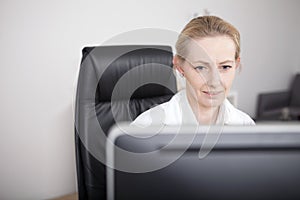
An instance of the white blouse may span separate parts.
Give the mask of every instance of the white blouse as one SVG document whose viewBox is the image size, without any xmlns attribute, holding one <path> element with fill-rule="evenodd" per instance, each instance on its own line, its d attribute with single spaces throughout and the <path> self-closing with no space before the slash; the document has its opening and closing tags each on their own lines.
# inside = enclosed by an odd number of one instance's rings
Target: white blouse
<svg viewBox="0 0 300 200">
<path fill-rule="evenodd" d="M 181 90 L 172 97 L 169 101 L 154 107 L 146 111 L 138 116 L 132 123 L 132 125 L 136 125 L 144 127 L 151 125 L 184 125 L 184 124 L 188 125 L 190 124 L 195 125 L 199 124 L 191 108 L 187 99 L 186 92 L 185 90 Z M 216 122 L 217 125 L 255 125 L 255 123 L 250 116 L 234 107 L 226 98 L 220 108 L 218 116 Z"/>
</svg>

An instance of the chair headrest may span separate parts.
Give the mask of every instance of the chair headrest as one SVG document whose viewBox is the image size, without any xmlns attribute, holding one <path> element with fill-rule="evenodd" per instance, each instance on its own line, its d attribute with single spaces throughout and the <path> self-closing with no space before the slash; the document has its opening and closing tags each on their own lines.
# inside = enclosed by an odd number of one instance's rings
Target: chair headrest
<svg viewBox="0 0 300 200">
<path fill-rule="evenodd" d="M 83 57 L 81 67 L 85 69 L 87 74 L 94 74 L 98 82 L 97 90 L 96 101 L 111 101 L 111 97 L 114 90 L 114 100 L 120 100 L 128 98 L 128 92 L 131 98 L 143 98 L 166 95 L 173 94 L 176 92 L 176 82 L 172 67 L 172 60 L 173 56 L 171 47 L 167 46 L 145 45 L 130 45 L 128 46 L 111 46 L 85 47 L 83 50 Z"/>
</svg>

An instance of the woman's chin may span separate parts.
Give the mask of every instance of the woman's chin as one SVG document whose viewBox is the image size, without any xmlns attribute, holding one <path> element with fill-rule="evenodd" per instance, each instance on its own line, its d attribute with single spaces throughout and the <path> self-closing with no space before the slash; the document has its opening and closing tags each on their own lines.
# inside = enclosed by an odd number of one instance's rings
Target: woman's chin
<svg viewBox="0 0 300 200">
<path fill-rule="evenodd" d="M 217 107 L 221 105 L 223 103 L 224 99 L 224 98 L 213 98 L 209 99 L 203 99 L 197 102 L 199 102 L 199 105 L 203 105 L 205 107 Z"/>
</svg>

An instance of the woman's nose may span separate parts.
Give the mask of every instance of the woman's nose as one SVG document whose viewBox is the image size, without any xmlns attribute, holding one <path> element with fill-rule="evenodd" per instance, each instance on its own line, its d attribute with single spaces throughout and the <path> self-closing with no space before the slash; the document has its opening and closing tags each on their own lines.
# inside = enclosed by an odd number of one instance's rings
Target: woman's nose
<svg viewBox="0 0 300 200">
<path fill-rule="evenodd" d="M 213 68 L 212 68 L 207 75 L 207 84 L 210 86 L 215 87 L 220 85 L 221 81 L 219 71 Z"/>
</svg>

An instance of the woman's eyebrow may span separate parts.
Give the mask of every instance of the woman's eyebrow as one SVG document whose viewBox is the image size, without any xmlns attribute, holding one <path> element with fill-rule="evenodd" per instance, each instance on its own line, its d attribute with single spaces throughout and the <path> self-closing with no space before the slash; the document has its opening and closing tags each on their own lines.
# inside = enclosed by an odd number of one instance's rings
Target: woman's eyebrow
<svg viewBox="0 0 300 200">
<path fill-rule="evenodd" d="M 231 60 L 226 60 L 225 61 L 218 63 L 220 64 L 231 63 L 235 62 Z"/>
<path fill-rule="evenodd" d="M 194 61 L 194 63 L 201 63 L 207 65 L 208 65 L 212 62 L 200 61 L 202 60 L 196 60 L 198 61 Z"/>
<path fill-rule="evenodd" d="M 199 60 L 192 62 L 195 63 L 200 63 L 206 65 L 210 65 L 211 63 L 212 62 L 201 61 L 203 60 Z M 234 61 L 232 60 L 227 60 L 220 62 L 219 64 L 223 65 L 222 64 L 230 63 L 234 63 Z"/>
</svg>

